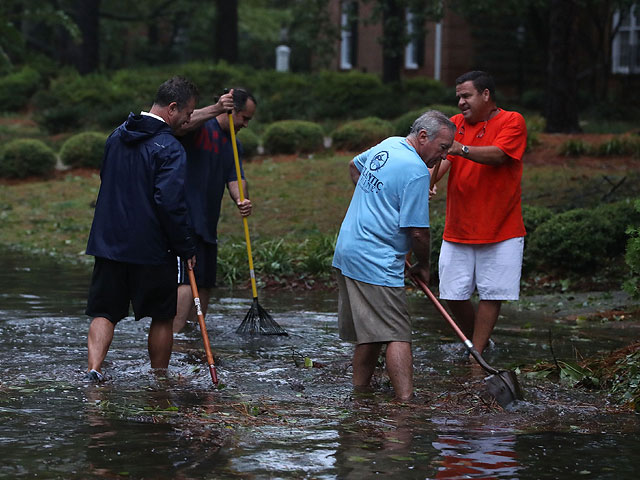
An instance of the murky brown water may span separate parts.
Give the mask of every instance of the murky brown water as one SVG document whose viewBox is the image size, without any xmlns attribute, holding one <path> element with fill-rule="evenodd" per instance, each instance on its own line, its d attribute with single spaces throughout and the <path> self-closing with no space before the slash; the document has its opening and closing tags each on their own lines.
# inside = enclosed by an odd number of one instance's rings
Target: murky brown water
<svg viewBox="0 0 640 480">
<path fill-rule="evenodd" d="M 408 407 L 392 404 L 387 380 L 379 375 L 375 395 L 352 396 L 349 365 L 352 346 L 338 340 L 336 329 L 336 302 L 334 293 L 261 292 L 260 302 L 289 333 L 289 337 L 243 338 L 234 332 L 250 306 L 249 291 L 219 291 L 206 320 L 223 388 L 212 390 L 197 327 L 177 335 L 169 375 L 161 376 L 149 371 L 146 349 L 147 321 L 123 321 L 119 326 L 105 366 L 111 380 L 97 387 L 82 380 L 86 359 L 86 335 L 89 321 L 83 314 L 89 271 L 1 253 L 0 283 L 0 478 L 130 478 L 169 479 L 270 478 L 361 479 L 382 475 L 408 478 L 460 478 L 539 479 L 565 478 L 634 479 L 640 445 L 640 418 L 631 414 L 608 414 L 601 396 L 519 376 L 528 398 L 510 413 L 483 403 L 477 394 L 483 379 L 460 359 L 458 342 L 424 297 L 410 297 L 415 330 L 416 403 Z M 551 330 L 556 357 L 570 359 L 577 351 L 586 356 L 626 344 L 638 336 L 638 329 L 589 322 L 576 327 L 514 304 L 505 308 L 494 337 L 498 346 L 485 357 L 493 365 L 502 367 L 551 359 L 548 338 Z M 304 368 L 305 356 L 317 363 L 318 368 Z"/>
</svg>

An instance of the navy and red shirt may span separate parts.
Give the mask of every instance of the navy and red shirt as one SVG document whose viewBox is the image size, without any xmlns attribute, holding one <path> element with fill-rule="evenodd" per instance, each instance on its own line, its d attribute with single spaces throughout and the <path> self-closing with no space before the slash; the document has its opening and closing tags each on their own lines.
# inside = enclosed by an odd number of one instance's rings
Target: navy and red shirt
<svg viewBox="0 0 640 480">
<path fill-rule="evenodd" d="M 220 214 L 222 199 L 227 183 L 237 180 L 231 140 L 230 135 L 222 130 L 216 118 L 213 118 L 204 123 L 200 128 L 186 135 L 181 139 L 187 154 L 186 183 L 186 199 L 193 229 L 206 243 L 217 243 L 217 225 Z M 240 158 L 242 150 L 238 141 L 238 150 Z M 242 163 L 240 162 L 241 173 L 243 178 Z"/>
</svg>

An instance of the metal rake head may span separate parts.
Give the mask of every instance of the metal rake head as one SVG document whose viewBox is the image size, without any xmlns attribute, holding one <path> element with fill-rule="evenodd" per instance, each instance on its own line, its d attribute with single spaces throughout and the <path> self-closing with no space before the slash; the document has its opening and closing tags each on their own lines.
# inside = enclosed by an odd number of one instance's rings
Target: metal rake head
<svg viewBox="0 0 640 480">
<path fill-rule="evenodd" d="M 254 298 L 252 305 L 239 327 L 237 328 L 236 333 L 241 334 L 247 334 L 252 335 L 256 334 L 267 335 L 281 335 L 288 336 L 288 334 L 272 317 L 265 309 L 260 306 L 256 298 Z"/>
</svg>

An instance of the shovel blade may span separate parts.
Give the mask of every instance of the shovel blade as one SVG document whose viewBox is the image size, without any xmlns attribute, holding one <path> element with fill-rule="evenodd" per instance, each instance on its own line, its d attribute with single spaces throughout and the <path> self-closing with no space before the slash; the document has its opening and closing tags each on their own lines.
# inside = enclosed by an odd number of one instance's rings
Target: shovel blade
<svg viewBox="0 0 640 480">
<path fill-rule="evenodd" d="M 502 371 L 496 374 L 491 375 L 485 379 L 487 390 L 490 395 L 495 398 L 499 405 L 505 408 L 517 400 L 523 400 L 523 395 L 515 373 L 511 371 Z"/>
</svg>

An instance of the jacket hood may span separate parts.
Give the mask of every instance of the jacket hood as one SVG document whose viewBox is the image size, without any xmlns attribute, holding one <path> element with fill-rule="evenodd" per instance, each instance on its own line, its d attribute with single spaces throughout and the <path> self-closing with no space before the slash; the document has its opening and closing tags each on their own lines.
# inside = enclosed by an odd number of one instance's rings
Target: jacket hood
<svg viewBox="0 0 640 480">
<path fill-rule="evenodd" d="M 137 115 L 130 113 L 128 118 L 125 122 L 119 129 L 120 136 L 123 142 L 129 144 L 140 142 L 149 138 L 164 130 L 171 134 L 171 129 L 167 123 L 150 116 L 139 114 Z"/>
</svg>

